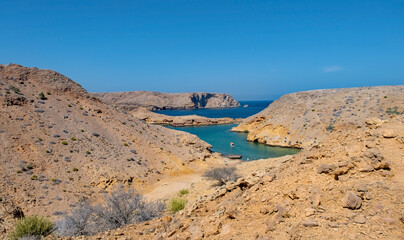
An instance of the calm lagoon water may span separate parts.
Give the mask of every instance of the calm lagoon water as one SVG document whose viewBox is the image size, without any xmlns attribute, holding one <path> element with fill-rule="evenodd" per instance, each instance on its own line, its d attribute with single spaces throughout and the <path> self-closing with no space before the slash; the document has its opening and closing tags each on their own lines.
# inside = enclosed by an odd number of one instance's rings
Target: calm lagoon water
<svg viewBox="0 0 404 240">
<path fill-rule="evenodd" d="M 237 124 L 228 124 L 226 125 L 202 126 L 176 127 L 168 127 L 174 129 L 184 131 L 197 135 L 198 137 L 212 145 L 212 151 L 218 152 L 227 155 L 231 154 L 242 155 L 242 160 L 254 160 L 284 156 L 298 153 L 299 149 L 275 147 L 271 147 L 266 145 L 247 141 L 247 133 L 239 133 L 228 131 Z M 248 107 L 217 109 L 176 110 L 168 110 L 156 111 L 159 113 L 174 116 L 192 115 L 194 114 L 211 118 L 220 118 L 224 117 L 237 118 L 246 118 L 259 112 L 266 108 L 272 101 L 240 101 L 241 106 L 248 105 Z M 229 146 L 232 141 L 234 143 L 234 147 Z"/>
<path fill-rule="evenodd" d="M 229 124 L 227 125 L 202 126 L 180 127 L 169 127 L 178 130 L 185 131 L 198 136 L 198 137 L 212 145 L 212 151 L 218 152 L 226 155 L 231 154 L 242 155 L 242 160 L 256 160 L 260 159 L 278 157 L 295 154 L 299 152 L 299 149 L 275 147 L 273 147 L 262 144 L 251 142 L 246 141 L 247 133 L 238 133 L 228 131 L 237 124 Z M 230 142 L 233 142 L 235 147 L 230 147 Z"/>
<path fill-rule="evenodd" d="M 242 107 L 236 108 L 231 108 L 209 109 L 205 109 L 183 110 L 167 110 L 155 111 L 159 113 L 172 116 L 196 115 L 202 116 L 210 118 L 221 118 L 225 117 L 234 118 L 245 118 L 255 114 L 261 111 L 267 107 L 273 101 L 239 101 Z M 248 107 L 243 107 L 244 105 L 248 105 Z"/>
</svg>

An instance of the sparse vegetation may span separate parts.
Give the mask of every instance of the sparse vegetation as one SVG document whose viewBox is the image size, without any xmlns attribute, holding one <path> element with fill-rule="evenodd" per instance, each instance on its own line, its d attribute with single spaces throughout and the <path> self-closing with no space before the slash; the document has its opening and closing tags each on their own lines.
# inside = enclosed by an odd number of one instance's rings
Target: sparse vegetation
<svg viewBox="0 0 404 240">
<path fill-rule="evenodd" d="M 18 221 L 17 222 L 13 231 L 9 234 L 9 238 L 12 240 L 17 240 L 26 237 L 44 237 L 48 235 L 52 232 L 54 228 L 54 224 L 48 219 L 43 217 L 34 216 L 30 216 L 30 217 L 23 218 Z"/>
<path fill-rule="evenodd" d="M 64 142 L 63 140 L 62 145 L 68 145 L 68 144 L 65 140 Z"/>
<path fill-rule="evenodd" d="M 40 94 L 39 92 L 39 99 L 42 100 L 46 100 L 47 99 L 42 91 Z"/>
<path fill-rule="evenodd" d="M 398 107 L 394 107 L 392 108 L 387 108 L 386 113 L 389 115 L 399 115 L 402 113 L 398 111 Z"/>
<path fill-rule="evenodd" d="M 127 146 L 128 146 L 128 143 L 125 143 L 122 145 Z"/>
<path fill-rule="evenodd" d="M 37 180 L 38 179 L 37 175 L 32 175 L 31 178 L 31 180 Z"/>
<path fill-rule="evenodd" d="M 76 141 L 76 138 L 74 137 L 69 138 L 72 140 L 70 141 Z"/>
<path fill-rule="evenodd" d="M 167 209 L 173 214 L 185 208 L 186 202 L 186 200 L 182 198 L 171 198 L 167 205 Z"/>
<path fill-rule="evenodd" d="M 189 190 L 187 189 L 183 189 L 179 191 L 179 195 L 182 196 L 188 194 L 189 194 Z"/>
<path fill-rule="evenodd" d="M 79 171 L 78 170 L 78 168 L 74 167 L 73 170 L 75 172 Z"/>
<path fill-rule="evenodd" d="M 12 85 L 10 85 L 9 88 L 14 91 L 14 92 L 18 94 L 19 92 L 20 94 L 20 89 Z"/>
<path fill-rule="evenodd" d="M 146 202 L 143 198 L 143 196 L 139 194 L 133 189 L 126 191 L 120 186 L 116 191 L 104 196 L 104 201 L 102 205 L 93 206 L 87 202 L 80 204 L 80 206 L 69 215 L 65 217 L 62 221 L 58 223 L 57 232 L 60 236 L 69 236 L 90 235 L 110 229 L 115 229 L 128 224 L 149 220 L 160 215 L 160 214 L 165 208 L 164 204 L 157 202 Z"/>
<path fill-rule="evenodd" d="M 47 91 L 47 95 L 51 95 L 51 92 L 49 91 Z"/>
<path fill-rule="evenodd" d="M 332 124 L 333 123 L 331 123 L 327 126 L 326 131 L 329 132 L 333 131 L 334 127 Z"/>
<path fill-rule="evenodd" d="M 218 186 L 223 185 L 231 181 L 235 181 L 240 177 L 236 172 L 236 168 L 234 167 L 223 167 L 219 168 L 216 168 L 206 171 L 203 176 L 209 179 L 218 181 Z"/>
</svg>

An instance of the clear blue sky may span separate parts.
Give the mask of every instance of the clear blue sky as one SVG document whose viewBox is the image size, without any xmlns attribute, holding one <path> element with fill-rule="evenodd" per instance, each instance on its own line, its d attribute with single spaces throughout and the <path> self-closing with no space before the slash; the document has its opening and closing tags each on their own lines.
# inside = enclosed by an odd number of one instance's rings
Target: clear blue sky
<svg viewBox="0 0 404 240">
<path fill-rule="evenodd" d="M 404 0 L 352 1 L 339 0 L 331 1 L 291 0 L 287 1 L 161 0 L 109 1 L 99 0 L 89 1 L 37 0 L 0 0 L 0 63 L 7 64 L 11 62 L 23 65 L 55 70 L 71 78 L 90 91 L 117 91 L 146 90 L 168 92 L 188 92 L 192 91 L 227 92 L 241 100 L 274 99 L 286 93 L 311 89 L 404 84 Z"/>
</svg>

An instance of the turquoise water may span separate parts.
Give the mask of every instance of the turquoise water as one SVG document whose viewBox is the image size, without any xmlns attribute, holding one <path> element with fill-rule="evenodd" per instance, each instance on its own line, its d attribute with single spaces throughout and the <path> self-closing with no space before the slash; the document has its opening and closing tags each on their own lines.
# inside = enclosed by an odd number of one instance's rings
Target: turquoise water
<svg viewBox="0 0 404 240">
<path fill-rule="evenodd" d="M 205 109 L 181 110 L 167 110 L 155 111 L 159 113 L 172 116 L 177 116 L 192 115 L 194 114 L 210 118 L 221 118 L 225 117 L 234 118 L 245 118 L 255 114 L 261 111 L 267 107 L 273 101 L 239 101 L 242 107 L 234 108 Z M 248 105 L 248 107 L 243 107 L 244 105 Z"/>
<path fill-rule="evenodd" d="M 299 149 L 275 147 L 273 147 L 262 144 L 251 142 L 246 141 L 247 133 L 238 133 L 228 131 L 237 124 L 229 124 L 227 125 L 202 126 L 192 127 L 168 127 L 170 128 L 187 132 L 197 135 L 201 139 L 207 142 L 212 145 L 212 151 L 218 152 L 226 155 L 231 154 L 242 155 L 242 160 L 254 160 L 277 157 L 299 153 Z M 233 142 L 235 147 L 230 147 L 230 142 Z"/>
</svg>

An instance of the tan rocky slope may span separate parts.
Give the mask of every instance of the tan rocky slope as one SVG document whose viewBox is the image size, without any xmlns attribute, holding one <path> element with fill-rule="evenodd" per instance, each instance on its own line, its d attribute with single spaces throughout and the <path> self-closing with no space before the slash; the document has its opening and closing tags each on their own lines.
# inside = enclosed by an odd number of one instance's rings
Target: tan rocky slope
<svg viewBox="0 0 404 240">
<path fill-rule="evenodd" d="M 176 109 L 214 108 L 239 107 L 241 106 L 230 94 L 210 93 L 165 93 L 146 91 L 134 91 L 130 92 L 119 92 L 97 93 L 92 93 L 92 95 L 98 98 L 105 103 L 116 106 L 122 107 L 128 110 L 131 110 L 138 107 L 144 107 L 151 110 Z"/>
<path fill-rule="evenodd" d="M 54 219 L 66 212 L 81 199 L 89 198 L 93 199 L 110 186 L 121 184 L 142 188 L 143 183 L 149 183 L 169 175 L 198 171 L 206 165 L 205 159 L 211 155 L 209 145 L 193 135 L 147 124 L 134 118 L 130 115 L 107 106 L 91 96 L 79 85 L 68 78 L 54 71 L 29 68 L 14 64 L 0 65 L 0 220 L 0 232 L 4 233 L 9 227 L 10 214 L 17 214 L 20 207 L 26 216 L 34 214 L 49 216 Z"/>
<path fill-rule="evenodd" d="M 354 130 L 358 128 L 364 128 L 366 124 L 365 120 L 373 118 L 383 120 L 388 119 L 396 110 L 401 114 L 404 110 L 402 107 L 404 103 L 403 96 L 404 86 L 382 86 L 380 87 L 369 87 L 342 89 L 337 89 L 317 90 L 288 94 L 273 102 L 271 105 L 261 112 L 244 120 L 241 124 L 233 129 L 235 131 L 248 132 L 248 140 L 276 146 L 296 147 L 305 148 L 316 145 L 328 136 L 331 131 L 350 130 Z"/>
<path fill-rule="evenodd" d="M 249 119 L 240 126 L 240 130 L 248 130 L 261 137 L 263 142 L 279 145 L 294 145 L 271 140 L 277 135 L 271 129 L 279 124 L 286 130 L 277 132 L 281 139 L 287 136 L 291 140 L 298 141 L 302 151 L 298 154 L 281 158 L 244 162 L 237 165 L 238 172 L 243 177 L 236 182 L 231 182 L 221 187 L 212 187 L 213 182 L 204 181 L 192 184 L 186 208 L 176 214 L 100 234 L 88 239 L 266 239 L 404 239 L 404 113 L 404 93 L 402 86 L 312 91 L 288 95 L 273 103 L 267 110 Z M 331 119 L 337 119 L 332 124 L 333 128 L 326 131 Z"/>
</svg>

